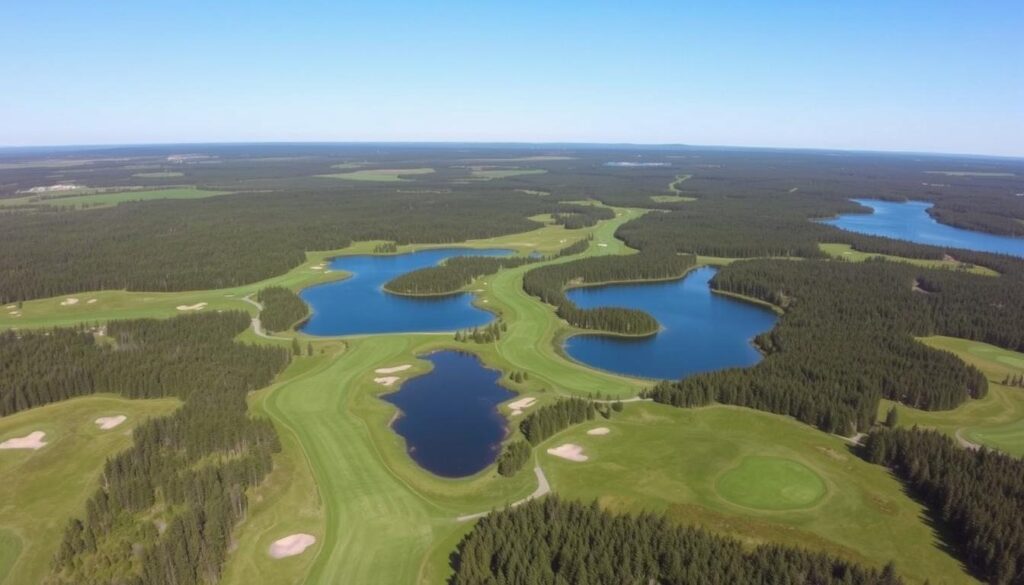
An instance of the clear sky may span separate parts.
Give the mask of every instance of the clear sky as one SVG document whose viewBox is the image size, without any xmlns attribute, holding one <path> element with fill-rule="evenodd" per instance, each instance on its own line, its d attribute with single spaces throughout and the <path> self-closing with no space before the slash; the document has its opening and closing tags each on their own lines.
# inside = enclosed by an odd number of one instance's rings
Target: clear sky
<svg viewBox="0 0 1024 585">
<path fill-rule="evenodd" d="M 686 2 L 674 1 L 417 2 L 125 0 L 3 0 L 0 17 L 0 145 L 26 145 L 241 141 L 537 141 L 665 143 L 926 151 L 1024 156 L 1024 0 Z"/>
</svg>

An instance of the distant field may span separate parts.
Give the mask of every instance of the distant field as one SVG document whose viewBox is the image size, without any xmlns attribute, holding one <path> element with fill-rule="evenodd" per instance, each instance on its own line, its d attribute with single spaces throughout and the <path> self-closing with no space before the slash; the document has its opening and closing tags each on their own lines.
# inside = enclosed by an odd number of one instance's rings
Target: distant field
<svg viewBox="0 0 1024 585">
<path fill-rule="evenodd" d="M 181 172 L 171 171 L 165 171 L 163 172 L 150 172 L 136 173 L 132 175 L 133 177 L 144 178 L 171 178 L 180 177 L 185 174 Z"/>
<path fill-rule="evenodd" d="M 8 199 L 0 199 L 0 207 L 33 204 L 43 204 L 58 207 L 108 207 L 124 202 L 163 199 L 199 199 L 227 194 L 229 192 L 202 190 L 192 187 L 179 188 L 129 191 L 90 194 L 66 197 L 53 197 L 43 198 L 37 195 Z"/>
<path fill-rule="evenodd" d="M 927 174 L 936 174 L 948 176 L 973 177 L 1010 177 L 1017 176 L 1013 173 L 1007 172 L 983 172 L 961 171 L 947 171 L 939 170 L 937 171 L 923 171 Z"/>
<path fill-rule="evenodd" d="M 881 254 L 861 252 L 853 249 L 851 245 L 832 243 L 820 243 L 819 248 L 830 256 L 852 262 L 861 262 L 874 258 L 880 258 L 892 261 L 907 263 L 927 268 L 950 269 L 958 270 L 963 269 L 974 274 L 990 276 L 998 276 L 997 272 L 983 266 L 971 265 L 950 259 L 938 260 L 917 259 Z"/>
<path fill-rule="evenodd" d="M 96 395 L 68 400 L 0 418 L 0 441 L 38 431 L 44 431 L 47 445 L 37 450 L 0 450 L 0 543 L 0 584 L 15 585 L 41 582 L 60 543 L 65 526 L 72 516 L 83 514 L 85 501 L 95 490 L 105 459 L 131 445 L 131 430 L 148 417 L 171 413 L 179 403 L 176 399 L 130 400 L 110 395 Z M 94 421 L 98 418 L 126 414 L 127 420 L 114 429 L 100 430 Z"/>
<path fill-rule="evenodd" d="M 499 179 L 523 175 L 534 175 L 547 173 L 547 171 L 542 169 L 472 169 L 472 176 L 486 180 Z"/>
<path fill-rule="evenodd" d="M 696 198 L 692 197 L 676 195 L 654 195 L 650 197 L 652 201 L 660 203 L 683 202 L 689 202 L 696 201 Z"/>
<path fill-rule="evenodd" d="M 436 172 L 433 168 L 413 168 L 411 169 L 371 169 L 361 170 L 345 173 L 318 175 L 318 177 L 371 182 L 397 182 L 410 181 L 402 177 L 427 174 Z"/>
<path fill-rule="evenodd" d="M 935 336 L 923 338 L 922 342 L 934 348 L 952 352 L 967 363 L 979 368 L 986 376 L 989 382 L 989 395 L 979 400 L 970 400 L 955 409 L 946 411 L 923 411 L 900 405 L 896 406 L 901 427 L 916 425 L 936 429 L 955 437 L 958 432 L 963 439 L 1001 450 L 1016 456 L 1024 456 L 1024 389 L 1001 385 L 1007 375 L 1014 376 L 1024 375 L 1024 353 L 1010 351 L 987 344 L 956 338 Z M 879 409 L 879 419 L 883 420 L 893 402 L 884 399 Z"/>
</svg>

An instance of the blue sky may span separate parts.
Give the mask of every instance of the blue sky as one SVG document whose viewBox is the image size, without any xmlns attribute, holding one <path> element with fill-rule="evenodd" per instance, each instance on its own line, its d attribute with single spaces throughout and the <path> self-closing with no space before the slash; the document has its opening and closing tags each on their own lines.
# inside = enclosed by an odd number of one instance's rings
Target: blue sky
<svg viewBox="0 0 1024 585">
<path fill-rule="evenodd" d="M 668 143 L 952 152 L 1024 156 L 1024 3 L 1019 0 L 954 1 L 760 2 L 487 2 L 167 1 L 6 0 L 0 10 L 0 145 L 25 145 L 235 141 L 548 141 Z"/>
</svg>

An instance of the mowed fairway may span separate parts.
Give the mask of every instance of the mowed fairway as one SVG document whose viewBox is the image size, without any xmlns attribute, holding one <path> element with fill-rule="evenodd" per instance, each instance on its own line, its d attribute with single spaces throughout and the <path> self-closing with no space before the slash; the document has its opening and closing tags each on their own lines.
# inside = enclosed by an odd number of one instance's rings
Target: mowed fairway
<svg viewBox="0 0 1024 585">
<path fill-rule="evenodd" d="M 43 406 L 0 418 L 0 441 L 38 431 L 45 432 L 46 445 L 37 450 L 0 450 L 0 543 L 0 583 L 14 585 L 40 583 L 49 569 L 51 559 L 59 547 L 66 523 L 74 516 L 84 514 L 84 503 L 94 492 L 106 458 L 130 446 L 132 429 L 148 417 L 164 415 L 173 411 L 179 403 L 176 399 L 130 400 L 108 395 L 94 395 Z M 96 418 L 127 415 L 125 423 L 109 430 L 101 430 L 94 422 Z"/>
<path fill-rule="evenodd" d="M 922 342 L 934 348 L 951 352 L 961 359 L 981 370 L 989 381 L 989 394 L 980 400 L 969 400 L 955 409 L 946 411 L 923 411 L 900 405 L 896 406 L 901 426 L 918 426 L 936 429 L 954 437 L 959 437 L 968 441 L 1001 450 L 1015 456 L 1024 456 L 1024 389 L 1003 385 L 1004 378 L 1024 375 L 1024 353 L 1014 352 L 979 342 L 949 337 L 936 336 L 923 338 Z M 879 409 L 879 420 L 883 420 L 894 403 L 884 399 Z"/>
<path fill-rule="evenodd" d="M 349 172 L 320 175 L 316 176 L 323 178 L 339 179 L 355 181 L 372 182 L 405 182 L 411 180 L 404 177 L 419 175 L 430 174 L 435 172 L 433 168 L 414 168 L 410 169 L 368 169 Z"/>
<path fill-rule="evenodd" d="M 56 207 L 95 208 L 113 206 L 123 202 L 155 200 L 160 199 L 200 199 L 228 194 L 230 192 L 197 189 L 193 187 L 144 190 L 89 194 L 76 196 L 53 198 L 42 198 L 35 196 L 4 200 L 0 200 L 0 207 L 30 204 L 43 204 Z"/>
<path fill-rule="evenodd" d="M 906 495 L 900 483 L 883 468 L 866 463 L 851 452 L 845 441 L 784 417 L 736 407 L 717 406 L 689 410 L 644 402 L 627 404 L 623 414 L 576 426 L 555 436 L 534 449 L 557 495 L 585 501 L 598 499 L 603 506 L 618 511 L 651 511 L 667 513 L 671 519 L 735 536 L 750 543 L 779 542 L 825 551 L 877 566 L 893 559 L 902 575 L 917 583 L 973 583 L 953 558 L 944 553 L 933 530 L 923 521 L 925 509 Z M 589 460 L 575 463 L 546 454 L 545 449 L 567 443 L 580 445 Z M 608 435 L 590 436 L 586 431 L 601 426 L 610 428 Z"/>
<path fill-rule="evenodd" d="M 861 262 L 871 259 L 882 259 L 890 261 L 906 263 L 927 268 L 958 270 L 963 270 L 975 274 L 989 276 L 998 276 L 998 273 L 986 267 L 966 264 L 953 259 L 933 260 L 910 258 L 890 255 L 862 252 L 855 250 L 850 245 L 833 243 L 821 243 L 818 248 L 830 256 L 850 262 Z"/>
</svg>

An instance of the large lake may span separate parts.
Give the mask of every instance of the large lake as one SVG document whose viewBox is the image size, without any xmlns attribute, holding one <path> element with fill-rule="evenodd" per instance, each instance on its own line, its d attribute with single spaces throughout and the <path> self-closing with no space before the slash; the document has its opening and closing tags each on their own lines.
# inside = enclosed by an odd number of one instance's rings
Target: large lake
<svg viewBox="0 0 1024 585">
<path fill-rule="evenodd" d="M 406 381 L 399 391 L 382 397 L 401 409 L 402 414 L 393 424 L 394 430 L 406 440 L 408 453 L 420 466 L 437 475 L 445 477 L 464 477 L 481 471 L 495 460 L 506 433 L 506 421 L 497 409 L 497 405 L 513 397 L 514 393 L 499 385 L 500 372 L 485 368 L 475 356 L 454 351 L 440 351 L 424 357 L 435 366 L 430 373 Z"/>
<path fill-rule="evenodd" d="M 299 295 L 311 308 L 312 315 L 300 329 L 309 335 L 330 336 L 408 332 L 427 332 L 450 331 L 484 325 L 492 320 L 493 315 L 472 305 L 472 294 L 464 293 L 435 297 L 413 297 L 390 294 L 381 287 L 396 276 L 440 263 L 446 259 L 457 256 L 501 256 L 510 254 L 510 250 L 494 249 L 463 249 L 449 248 L 428 250 L 400 255 L 367 255 L 337 257 L 328 264 L 330 270 L 351 272 L 351 276 L 345 280 L 318 285 L 304 289 Z"/>
<path fill-rule="evenodd" d="M 593 334 L 574 335 L 565 342 L 565 351 L 574 359 L 597 368 L 628 375 L 652 378 L 676 379 L 692 374 L 732 367 L 745 367 L 757 363 L 762 357 L 752 344 L 753 337 L 772 328 L 777 320 L 775 313 L 764 307 L 712 293 L 708 284 L 716 269 L 705 267 L 693 270 L 682 280 L 642 284 L 626 284 L 578 288 L 568 291 L 569 298 L 582 308 L 613 306 L 641 309 L 653 315 L 663 327 L 656 335 L 642 338 L 631 338 Z"/>
<path fill-rule="evenodd" d="M 872 214 L 844 214 L 822 222 L 846 230 L 870 235 L 881 236 L 924 244 L 1006 254 L 1024 257 L 1024 239 L 990 234 L 957 228 L 939 223 L 926 212 L 933 204 L 924 202 L 891 202 L 867 199 L 853 200 L 873 210 Z"/>
</svg>

